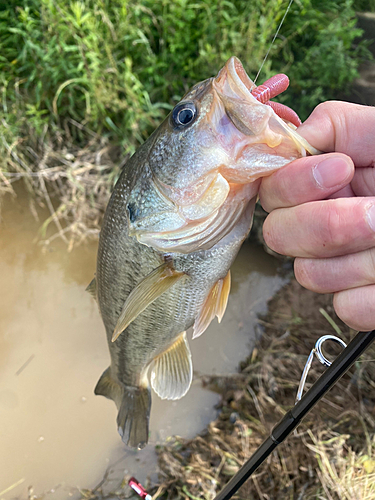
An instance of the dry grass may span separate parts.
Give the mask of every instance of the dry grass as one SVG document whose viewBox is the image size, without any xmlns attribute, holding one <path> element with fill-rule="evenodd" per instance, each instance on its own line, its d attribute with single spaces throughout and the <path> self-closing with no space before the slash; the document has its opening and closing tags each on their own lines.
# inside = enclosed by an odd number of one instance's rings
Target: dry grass
<svg viewBox="0 0 375 500">
<path fill-rule="evenodd" d="M 0 172 L 0 193 L 14 193 L 13 186 L 16 181 L 23 180 L 30 195 L 31 206 L 36 203 L 46 206 L 51 214 L 41 225 L 41 241 L 47 246 L 55 237 L 60 237 L 66 242 L 69 251 L 76 245 L 88 238 L 97 238 L 100 228 L 101 220 L 113 186 L 127 157 L 120 159 L 120 148 L 111 146 L 100 136 L 86 129 L 86 133 L 92 135 L 85 148 L 77 148 L 71 144 L 57 148 L 45 142 L 36 144 L 34 148 L 28 145 L 27 150 L 18 147 L 18 143 L 12 144 L 4 143 L 7 153 L 7 161 L 11 168 L 9 172 Z M 75 127 L 84 128 L 79 123 L 72 123 Z"/>
<path fill-rule="evenodd" d="M 228 378 L 210 378 L 204 382 L 224 395 L 217 420 L 212 422 L 205 433 L 191 440 L 175 438 L 159 449 L 160 483 L 159 494 L 166 499 L 212 499 L 269 434 L 272 428 L 293 404 L 304 363 L 317 338 L 325 334 L 335 334 L 332 323 L 341 330 L 341 337 L 347 341 L 355 334 L 334 316 L 329 297 L 319 296 L 303 289 L 293 281 L 270 302 L 269 313 L 260 322 L 264 331 L 259 346 L 242 366 L 239 375 Z M 375 377 L 374 348 L 356 365 L 323 399 L 293 435 L 271 455 L 267 461 L 239 491 L 237 499 L 296 499 L 361 500 L 375 499 L 375 443 L 373 431 L 375 424 Z M 308 386 L 315 381 L 324 368 L 316 360 L 308 377 Z M 318 310 L 322 308 L 332 318 L 331 324 Z"/>
<path fill-rule="evenodd" d="M 364 433 L 367 434 L 368 442 L 367 446 L 363 452 L 357 453 L 351 448 L 346 445 L 350 435 L 343 435 L 331 436 L 329 432 L 320 432 L 317 437 L 310 432 L 308 433 L 312 443 L 308 443 L 307 445 L 315 455 L 317 459 L 319 467 L 317 473 L 323 487 L 325 493 L 328 499 L 338 498 L 342 500 L 369 500 L 375 498 L 375 439 L 368 434 L 368 428 L 364 426 Z"/>
</svg>

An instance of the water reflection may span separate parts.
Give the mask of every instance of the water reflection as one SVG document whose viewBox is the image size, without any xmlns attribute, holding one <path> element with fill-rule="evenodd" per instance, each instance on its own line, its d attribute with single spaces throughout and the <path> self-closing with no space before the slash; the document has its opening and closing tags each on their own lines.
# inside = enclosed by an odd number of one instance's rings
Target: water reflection
<svg viewBox="0 0 375 500">
<path fill-rule="evenodd" d="M 79 497 L 76 488 L 92 488 L 100 481 L 109 466 L 111 470 L 106 488 L 116 487 L 126 470 L 142 480 L 151 473 L 156 473 L 156 461 L 153 445 L 173 434 L 191 437 L 201 430 L 214 418 L 218 395 L 202 389 L 198 377 L 187 395 L 178 402 L 162 401 L 153 395 L 150 446 L 138 453 L 125 450 L 117 432 L 115 423 L 117 411 L 113 402 L 94 396 L 93 389 L 100 375 L 109 364 L 109 356 L 103 327 L 96 304 L 84 289 L 91 279 L 95 268 L 96 244 L 85 245 L 68 254 L 63 243 L 56 240 L 45 253 L 35 241 L 40 224 L 31 214 L 26 196 L 21 192 L 16 201 L 8 197 L 3 205 L 0 232 L 0 426 L 0 490 L 0 499 L 27 498 L 29 485 L 37 496 L 46 491 L 45 500 Z M 220 326 L 215 320 L 206 333 L 191 343 L 195 373 L 200 374 L 234 372 L 240 360 L 245 357 L 254 339 L 254 319 L 257 312 L 264 311 L 266 301 L 282 282 L 276 275 L 277 262 L 258 248 L 245 244 L 232 270 L 232 289 L 226 314 Z"/>
</svg>

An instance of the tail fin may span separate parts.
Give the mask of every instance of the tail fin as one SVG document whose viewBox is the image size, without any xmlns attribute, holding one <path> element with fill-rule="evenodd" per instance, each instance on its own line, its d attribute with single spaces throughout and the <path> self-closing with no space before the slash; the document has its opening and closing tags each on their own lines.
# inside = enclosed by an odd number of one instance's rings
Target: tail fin
<svg viewBox="0 0 375 500">
<path fill-rule="evenodd" d="M 137 387 L 128 387 L 124 387 L 124 391 L 117 418 L 118 430 L 124 443 L 133 448 L 141 449 L 145 447 L 148 441 L 149 425 L 149 419 L 151 403 L 151 396 L 149 388 Z"/>
<path fill-rule="evenodd" d="M 120 386 L 111 376 L 109 367 L 102 375 L 97 384 L 94 391 L 96 395 L 102 395 L 114 401 L 119 409 L 117 418 L 118 430 L 123 442 L 128 446 L 139 449 L 145 447 L 148 441 L 149 425 L 149 419 L 151 403 L 151 396 L 149 388 L 140 387 Z"/>
</svg>

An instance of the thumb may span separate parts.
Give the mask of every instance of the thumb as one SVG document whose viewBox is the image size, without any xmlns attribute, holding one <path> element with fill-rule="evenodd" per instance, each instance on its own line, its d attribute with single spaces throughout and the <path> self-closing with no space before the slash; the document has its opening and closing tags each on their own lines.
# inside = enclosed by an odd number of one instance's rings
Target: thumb
<svg viewBox="0 0 375 500">
<path fill-rule="evenodd" d="M 375 150 L 374 141 L 375 119 L 375 108 L 373 107 L 338 101 L 328 101 L 317 106 L 309 117 L 298 129 L 298 133 L 311 143 L 311 145 L 324 152 L 338 152 L 343 153 L 351 157 L 357 167 L 362 167 L 375 166 Z"/>
</svg>

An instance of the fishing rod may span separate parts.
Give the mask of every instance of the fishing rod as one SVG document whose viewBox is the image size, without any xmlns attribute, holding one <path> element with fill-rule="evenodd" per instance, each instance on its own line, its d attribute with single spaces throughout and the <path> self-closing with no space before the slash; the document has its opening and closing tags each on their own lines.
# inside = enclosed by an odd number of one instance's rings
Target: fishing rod
<svg viewBox="0 0 375 500">
<path fill-rule="evenodd" d="M 372 343 L 375 339 L 375 330 L 367 332 L 359 332 L 343 351 L 331 364 L 305 395 L 301 397 L 304 382 L 306 378 L 308 369 L 311 366 L 313 350 L 310 355 L 303 373 L 297 397 L 298 401 L 294 407 L 286 413 L 286 414 L 273 429 L 270 435 L 259 447 L 251 457 L 240 469 L 222 490 L 213 500 L 229 500 L 266 459 L 279 444 L 282 443 L 319 401 L 336 383 L 347 371 Z M 345 345 L 338 337 L 326 336 L 341 343 L 341 345 Z M 323 362 L 327 367 L 329 362 L 324 358 Z M 316 346 L 315 351 L 321 354 L 321 350 Z M 325 338 L 320 339 L 320 347 Z"/>
<path fill-rule="evenodd" d="M 303 371 L 297 394 L 295 406 L 290 410 L 286 414 L 273 429 L 269 437 L 262 443 L 251 457 L 213 500 L 229 500 L 250 477 L 268 457 L 277 446 L 282 443 L 319 401 L 337 382 L 341 378 L 372 343 L 375 339 L 375 330 L 367 332 L 359 332 L 347 346 L 341 339 L 332 335 L 326 335 L 318 339 L 308 358 Z M 315 354 L 320 362 L 328 368 L 307 392 L 303 397 L 302 394 L 306 379 Z M 341 353 L 332 363 L 323 355 L 322 348 L 323 343 L 328 340 L 332 340 L 341 345 L 344 349 Z M 152 500 L 152 497 L 133 476 L 128 484 L 143 500 Z"/>
</svg>

